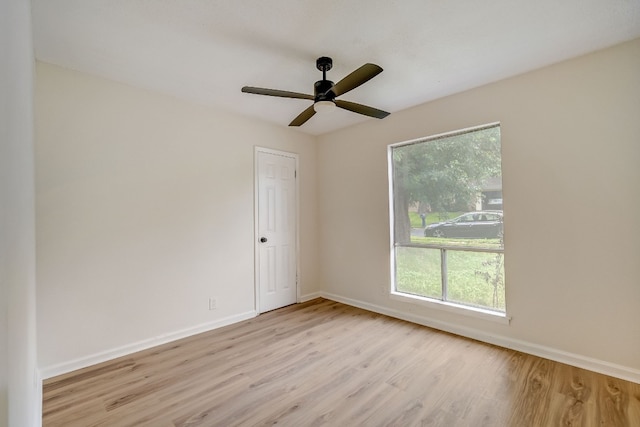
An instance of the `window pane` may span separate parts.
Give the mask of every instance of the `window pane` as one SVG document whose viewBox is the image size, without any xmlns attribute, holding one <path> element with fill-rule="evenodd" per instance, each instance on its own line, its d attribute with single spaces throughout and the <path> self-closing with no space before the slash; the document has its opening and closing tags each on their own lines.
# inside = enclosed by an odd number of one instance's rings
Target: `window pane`
<svg viewBox="0 0 640 427">
<path fill-rule="evenodd" d="M 485 308 L 505 312 L 504 270 L 503 253 L 490 253 L 447 250 L 448 292 L 448 301 Z"/>
<path fill-rule="evenodd" d="M 394 147 L 392 151 L 394 225 L 395 243 L 403 244 L 416 243 L 489 248 L 501 247 L 503 230 L 502 215 L 502 191 L 500 137 L 500 127 L 494 126 L 473 131 Z"/>
<path fill-rule="evenodd" d="M 500 125 L 488 126 L 391 146 L 389 150 L 391 179 L 395 262 L 395 291 L 504 312 L 505 312 L 503 213 Z M 499 253 L 485 252 L 498 249 Z"/>
<path fill-rule="evenodd" d="M 399 247 L 396 250 L 396 291 L 403 292 L 442 300 L 441 270 L 440 265 L 441 260 L 440 249 L 435 249 Z"/>
</svg>

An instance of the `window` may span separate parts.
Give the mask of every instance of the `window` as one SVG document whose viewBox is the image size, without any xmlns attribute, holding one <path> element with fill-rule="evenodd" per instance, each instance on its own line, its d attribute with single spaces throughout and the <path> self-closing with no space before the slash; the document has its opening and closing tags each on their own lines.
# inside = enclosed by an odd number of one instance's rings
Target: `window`
<svg viewBox="0 0 640 427">
<path fill-rule="evenodd" d="M 505 316 L 505 298 L 501 156 L 500 127 L 499 123 L 389 146 L 391 208 L 393 248 L 392 261 L 392 294 L 471 311 Z"/>
</svg>

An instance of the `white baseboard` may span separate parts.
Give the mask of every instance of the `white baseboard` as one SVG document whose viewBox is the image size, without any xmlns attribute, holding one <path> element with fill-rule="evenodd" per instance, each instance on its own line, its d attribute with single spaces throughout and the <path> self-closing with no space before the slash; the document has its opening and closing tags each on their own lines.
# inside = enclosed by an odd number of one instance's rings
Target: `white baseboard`
<svg viewBox="0 0 640 427">
<path fill-rule="evenodd" d="M 299 297 L 299 303 L 303 303 L 323 296 L 321 292 L 315 292 L 309 294 L 303 295 Z"/>
<path fill-rule="evenodd" d="M 357 300 L 330 293 L 320 292 L 318 296 L 331 300 L 403 320 L 484 342 L 559 362 L 640 384 L 640 370 L 552 348 L 485 332 L 475 329 L 469 328 L 427 317 L 403 312 L 393 309 Z"/>
<path fill-rule="evenodd" d="M 181 330 L 162 335 L 105 351 L 59 364 L 42 368 L 40 371 L 40 375 L 43 380 L 67 373 L 90 366 L 124 356 L 170 342 L 215 329 L 235 323 L 255 317 L 258 313 L 254 310 L 227 317 Z"/>
</svg>

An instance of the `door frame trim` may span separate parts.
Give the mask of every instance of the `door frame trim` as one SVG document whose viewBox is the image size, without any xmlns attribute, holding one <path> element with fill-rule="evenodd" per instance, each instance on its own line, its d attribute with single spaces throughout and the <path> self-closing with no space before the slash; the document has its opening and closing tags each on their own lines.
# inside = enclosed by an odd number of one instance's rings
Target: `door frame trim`
<svg viewBox="0 0 640 427">
<path fill-rule="evenodd" d="M 300 231 L 300 225 L 299 190 L 300 186 L 297 174 L 299 170 L 299 155 L 296 153 L 262 147 L 258 146 L 254 146 L 254 309 L 257 315 L 261 314 L 260 307 L 259 268 L 259 222 L 258 213 L 259 192 L 258 157 L 259 153 L 264 153 L 291 158 L 295 159 L 295 195 L 296 199 L 295 204 L 295 245 L 296 267 L 296 303 L 300 303 L 300 276 Z"/>
</svg>

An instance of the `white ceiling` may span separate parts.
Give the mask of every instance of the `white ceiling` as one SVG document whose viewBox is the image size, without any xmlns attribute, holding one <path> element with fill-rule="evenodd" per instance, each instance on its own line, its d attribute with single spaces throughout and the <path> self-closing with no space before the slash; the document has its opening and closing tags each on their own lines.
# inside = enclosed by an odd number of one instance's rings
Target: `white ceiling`
<svg viewBox="0 0 640 427">
<path fill-rule="evenodd" d="M 331 56 L 335 64 L 327 77 L 335 82 L 365 63 L 372 62 L 384 68 L 384 73 L 339 98 L 393 112 L 635 38 L 640 37 L 640 1 L 635 0 L 310 0 L 32 0 L 35 51 L 37 59 L 286 126 L 295 117 L 311 103 L 307 100 L 278 98 L 241 93 L 241 86 L 248 85 L 313 94 L 313 84 L 322 74 L 314 67 L 317 56 Z M 326 116 L 315 115 L 299 130 L 316 135 L 368 120 L 378 120 L 341 110 Z"/>
</svg>

